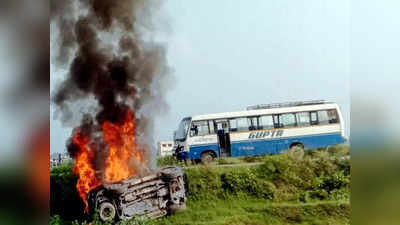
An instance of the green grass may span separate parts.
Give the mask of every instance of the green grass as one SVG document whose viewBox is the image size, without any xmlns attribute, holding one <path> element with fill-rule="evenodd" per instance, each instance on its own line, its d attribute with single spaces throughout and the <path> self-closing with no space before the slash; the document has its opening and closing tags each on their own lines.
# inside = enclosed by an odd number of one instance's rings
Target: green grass
<svg viewBox="0 0 400 225">
<path fill-rule="evenodd" d="M 187 203 L 187 210 L 175 214 L 168 217 L 144 221 L 126 221 L 121 224 L 144 225 L 236 225 L 262 225 L 273 224 L 277 225 L 290 224 L 325 224 L 338 225 L 349 224 L 350 205 L 348 201 L 324 201 L 309 203 L 273 203 L 267 200 L 259 199 L 232 198 L 232 199 L 210 201 L 208 200 L 189 200 Z M 70 224 L 66 222 L 62 223 L 59 217 L 57 221 L 53 216 L 53 224 Z M 91 224 L 102 224 L 98 221 Z"/>
<path fill-rule="evenodd" d="M 328 202 L 302 203 L 272 203 L 269 201 L 261 199 L 250 199 L 234 198 L 227 200 L 222 200 L 208 201 L 204 200 L 188 202 L 188 210 L 168 217 L 155 220 L 152 224 L 167 225 L 173 224 L 214 225 L 225 225 L 229 224 L 244 225 L 252 224 L 256 225 L 273 224 L 346 224 L 349 220 L 349 202 Z"/>
</svg>

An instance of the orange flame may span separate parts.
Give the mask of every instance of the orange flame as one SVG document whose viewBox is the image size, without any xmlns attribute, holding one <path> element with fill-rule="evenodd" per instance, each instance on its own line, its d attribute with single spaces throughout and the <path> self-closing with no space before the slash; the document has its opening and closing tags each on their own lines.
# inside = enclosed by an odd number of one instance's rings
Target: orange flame
<svg viewBox="0 0 400 225">
<path fill-rule="evenodd" d="M 102 124 L 102 130 L 104 135 L 104 139 L 108 148 L 108 154 L 105 160 L 104 180 L 107 182 L 117 182 L 135 175 L 138 175 L 138 168 L 133 166 L 135 162 L 143 165 L 147 163 L 143 154 L 143 151 L 138 151 L 136 139 L 136 128 L 135 119 L 132 111 L 128 110 L 125 116 L 123 123 L 114 123 L 107 121 Z M 80 149 L 75 159 L 74 173 L 80 176 L 76 186 L 78 191 L 86 206 L 85 211 L 88 212 L 88 206 L 87 197 L 89 192 L 101 184 L 101 182 L 97 179 L 92 162 L 94 158 L 94 152 L 89 148 L 90 138 L 78 131 L 74 135 L 73 140 L 74 144 L 78 145 Z"/>
<path fill-rule="evenodd" d="M 137 171 L 135 169 L 132 165 L 132 160 L 135 159 L 139 162 L 144 163 L 143 158 L 139 151 L 137 151 L 136 134 L 136 129 L 135 122 L 132 111 L 127 111 L 124 122 L 121 124 L 116 124 L 109 122 L 103 123 L 102 128 L 104 134 L 104 138 L 107 144 L 109 151 L 108 156 L 106 160 L 105 177 L 106 181 L 113 182 L 120 181 L 134 175 L 137 175 Z"/>
<path fill-rule="evenodd" d="M 88 204 L 87 197 L 89 192 L 93 189 L 100 185 L 100 184 L 96 176 L 95 171 L 92 164 L 92 161 L 94 157 L 94 153 L 88 145 L 90 140 L 87 136 L 83 134 L 78 130 L 73 137 L 73 143 L 79 146 L 80 150 L 77 154 L 75 160 L 75 164 L 73 169 L 73 173 L 77 174 L 79 177 L 76 187 L 78 191 L 80 196 L 83 200 L 85 204 L 85 211 L 88 212 Z"/>
</svg>

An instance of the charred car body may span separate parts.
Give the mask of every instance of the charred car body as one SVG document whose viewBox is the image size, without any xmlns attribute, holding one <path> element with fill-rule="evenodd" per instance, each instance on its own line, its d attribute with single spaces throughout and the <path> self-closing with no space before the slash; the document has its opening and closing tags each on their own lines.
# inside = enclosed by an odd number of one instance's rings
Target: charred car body
<svg viewBox="0 0 400 225">
<path fill-rule="evenodd" d="M 157 172 L 141 178 L 130 178 L 119 182 L 109 183 L 103 185 L 91 191 L 88 196 L 89 208 L 91 214 L 98 212 L 102 221 L 110 221 L 116 219 L 123 220 L 135 217 L 142 217 L 155 218 L 163 216 L 185 208 L 186 196 L 187 189 L 186 176 L 182 169 L 178 167 L 166 167 Z"/>
</svg>

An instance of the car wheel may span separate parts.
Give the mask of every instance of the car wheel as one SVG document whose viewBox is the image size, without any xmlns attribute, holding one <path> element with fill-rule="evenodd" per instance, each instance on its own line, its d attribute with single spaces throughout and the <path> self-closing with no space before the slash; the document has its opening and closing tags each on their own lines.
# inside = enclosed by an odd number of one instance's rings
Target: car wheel
<svg viewBox="0 0 400 225">
<path fill-rule="evenodd" d="M 101 219 L 103 221 L 113 221 L 115 218 L 116 214 L 116 210 L 114 206 L 114 205 L 109 202 L 102 202 L 99 207 L 100 220 Z"/>
</svg>

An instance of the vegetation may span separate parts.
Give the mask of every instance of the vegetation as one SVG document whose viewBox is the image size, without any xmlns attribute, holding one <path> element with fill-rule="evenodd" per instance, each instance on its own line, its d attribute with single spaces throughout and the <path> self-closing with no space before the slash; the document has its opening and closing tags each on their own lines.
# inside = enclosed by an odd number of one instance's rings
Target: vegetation
<svg viewBox="0 0 400 225">
<path fill-rule="evenodd" d="M 167 156 L 162 157 L 158 157 L 157 160 L 157 166 L 162 167 L 164 166 L 175 165 L 183 166 L 184 164 L 184 163 L 179 161 L 174 157 L 170 155 Z"/>
<path fill-rule="evenodd" d="M 345 156 L 349 154 L 349 146 L 341 145 L 332 147 L 333 148 L 308 151 L 304 154 L 294 156 L 289 153 L 260 157 L 256 157 L 255 161 L 262 161 L 260 165 L 250 166 L 216 167 L 208 165 L 199 165 L 185 169 L 189 180 L 189 195 L 186 211 L 164 218 L 153 220 L 141 220 L 125 221 L 121 224 L 270 224 L 349 224 L 350 172 L 350 161 Z M 84 223 L 89 220 L 93 224 L 102 224 L 96 219 L 88 218 L 72 209 L 67 213 L 69 207 L 58 202 L 71 198 L 79 197 L 74 193 L 74 183 L 68 168 L 66 167 L 51 171 L 51 183 L 65 183 L 56 187 L 64 190 L 52 190 L 51 215 L 51 224 L 63 224 L 67 221 L 76 220 L 75 224 Z M 169 162 L 173 164 L 177 162 L 170 158 L 163 158 L 162 163 Z M 72 202 L 70 206 L 76 209 L 82 203 Z M 249 162 L 253 160 L 246 157 Z M 60 196 L 62 192 L 66 196 Z"/>
</svg>

